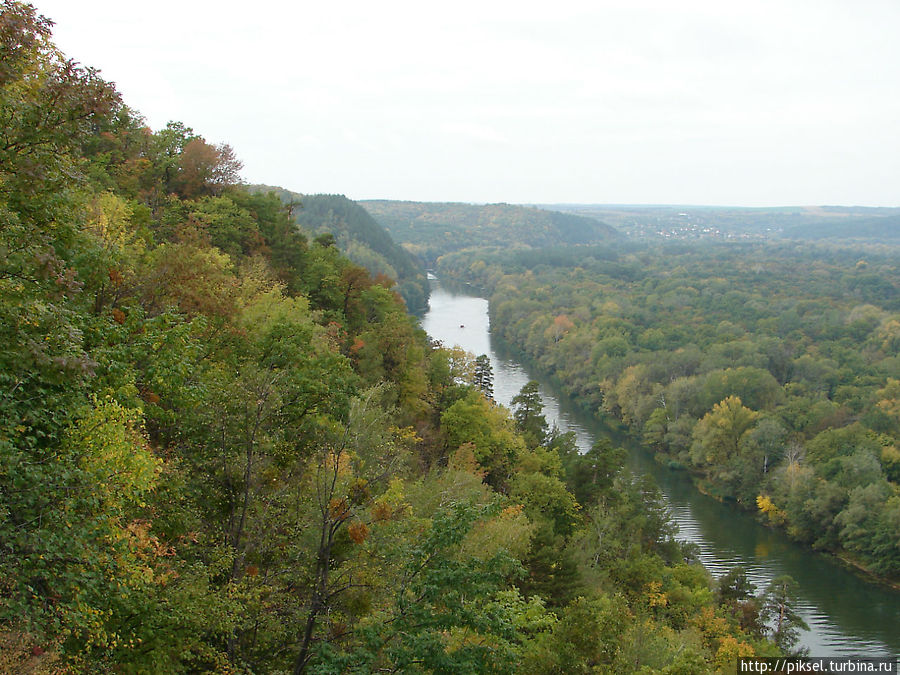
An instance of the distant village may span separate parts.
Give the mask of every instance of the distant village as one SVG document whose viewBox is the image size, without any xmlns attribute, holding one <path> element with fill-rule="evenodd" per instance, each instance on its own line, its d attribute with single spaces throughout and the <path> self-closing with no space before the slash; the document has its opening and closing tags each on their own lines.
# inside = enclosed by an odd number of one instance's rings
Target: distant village
<svg viewBox="0 0 900 675">
<path fill-rule="evenodd" d="M 623 222 L 620 227 L 624 233 L 631 237 L 644 239 L 651 238 L 696 240 L 701 239 L 734 240 L 764 240 L 781 236 L 783 228 L 770 227 L 762 231 L 741 230 L 738 226 L 731 229 L 724 229 L 719 225 L 710 224 L 702 215 L 683 213 L 637 218 L 630 222 Z"/>
</svg>

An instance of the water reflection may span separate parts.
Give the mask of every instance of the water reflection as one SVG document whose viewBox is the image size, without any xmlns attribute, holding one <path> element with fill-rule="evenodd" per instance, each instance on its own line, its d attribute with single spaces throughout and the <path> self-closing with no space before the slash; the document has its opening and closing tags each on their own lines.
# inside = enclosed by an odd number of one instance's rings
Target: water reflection
<svg viewBox="0 0 900 675">
<path fill-rule="evenodd" d="M 697 492 L 685 475 L 657 464 L 641 448 L 631 447 L 629 460 L 632 470 L 653 475 L 665 496 L 679 529 L 679 538 L 697 543 L 703 563 L 716 577 L 737 564 L 745 568 L 751 581 L 761 589 L 780 574 L 789 574 L 798 582 L 801 594 L 800 612 L 811 628 L 800 637 L 813 656 L 888 656 L 900 653 L 900 592 L 868 582 L 826 557 L 814 554 L 788 540 L 785 534 L 760 526 L 752 516 Z M 429 310 L 423 318 L 423 326 L 430 336 L 449 346 L 458 345 L 475 354 L 488 354 L 494 368 L 494 399 L 506 406 L 530 379 L 539 381 L 547 420 L 564 431 L 574 431 L 579 449 L 586 452 L 597 437 L 610 434 L 609 430 L 563 395 L 546 379 L 532 374 L 518 362 L 510 348 L 489 334 L 488 304 L 485 299 L 450 291 L 433 282 Z"/>
</svg>

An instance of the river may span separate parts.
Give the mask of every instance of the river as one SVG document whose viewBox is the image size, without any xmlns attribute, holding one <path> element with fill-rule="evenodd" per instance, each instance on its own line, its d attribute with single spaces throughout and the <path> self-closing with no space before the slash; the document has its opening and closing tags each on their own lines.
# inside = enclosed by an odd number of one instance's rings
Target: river
<svg viewBox="0 0 900 675">
<path fill-rule="evenodd" d="M 653 475 L 664 494 L 679 531 L 678 537 L 698 544 L 701 561 L 715 577 L 735 566 L 743 566 L 759 590 L 780 574 L 788 574 L 798 582 L 800 612 L 811 629 L 801 634 L 801 643 L 809 648 L 811 656 L 895 656 L 900 654 L 900 592 L 864 579 L 830 558 L 813 552 L 789 540 L 783 533 L 761 526 L 752 515 L 698 493 L 685 473 L 674 471 L 654 462 L 646 450 L 629 443 L 629 460 L 632 470 Z M 428 335 L 448 346 L 458 345 L 475 355 L 488 354 L 494 371 L 494 398 L 506 407 L 528 380 L 538 380 L 548 423 L 574 433 L 582 453 L 590 448 L 597 437 L 610 434 L 599 421 L 578 407 L 545 377 L 531 371 L 518 361 L 511 349 L 490 334 L 487 299 L 450 290 L 433 281 L 429 309 L 421 322 Z"/>
</svg>

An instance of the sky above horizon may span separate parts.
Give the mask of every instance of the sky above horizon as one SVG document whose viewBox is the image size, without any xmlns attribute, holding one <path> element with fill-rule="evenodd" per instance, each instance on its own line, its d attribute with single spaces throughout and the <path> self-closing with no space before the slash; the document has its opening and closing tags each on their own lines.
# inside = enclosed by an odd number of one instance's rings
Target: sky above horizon
<svg viewBox="0 0 900 675">
<path fill-rule="evenodd" d="M 101 71 L 155 130 L 172 120 L 182 121 L 209 141 L 229 143 L 243 162 L 246 182 L 278 185 L 302 193 L 342 193 L 353 199 L 535 203 L 700 204 L 759 206 L 824 204 L 899 206 L 900 158 L 900 3 L 895 0 L 763 0 L 735 3 L 712 0 L 612 0 L 541 2 L 325 2 L 157 0 L 150 4 L 105 0 L 32 0 L 38 11 L 55 22 L 54 40 L 67 56 Z"/>
</svg>

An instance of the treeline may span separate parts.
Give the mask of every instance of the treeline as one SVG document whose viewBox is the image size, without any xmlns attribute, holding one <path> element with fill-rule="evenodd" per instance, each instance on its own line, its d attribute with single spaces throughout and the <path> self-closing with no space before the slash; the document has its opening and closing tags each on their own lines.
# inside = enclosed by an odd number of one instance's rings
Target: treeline
<svg viewBox="0 0 900 675">
<path fill-rule="evenodd" d="M 657 491 L 621 470 L 620 451 L 603 445 L 580 457 L 570 437 L 547 430 L 533 387 L 522 391 L 514 416 L 489 401 L 478 387 L 491 379 L 470 355 L 429 343 L 392 288 L 341 256 L 326 237 L 309 243 L 275 195 L 247 193 L 237 182 L 240 164 L 228 146 L 211 144 L 180 123 L 153 133 L 97 73 L 62 58 L 50 40 L 50 24 L 28 5 L 6 0 L 0 14 L 0 484 L 0 671 L 39 673 L 258 673 L 419 672 L 442 673 L 704 673 L 730 670 L 737 655 L 770 655 L 794 648 L 797 626 L 786 581 L 755 597 L 739 571 L 716 584 L 676 541 Z"/>
<path fill-rule="evenodd" d="M 900 576 L 900 450 L 900 279 L 895 248 L 776 245 L 674 245 L 654 247 L 556 249 L 544 257 L 517 252 L 452 255 L 441 259 L 440 274 L 475 283 L 491 291 L 491 330 L 517 346 L 596 413 L 616 417 L 657 453 L 660 460 L 693 471 L 704 491 L 739 503 L 813 547 L 848 555 L 882 576 Z"/>
</svg>

